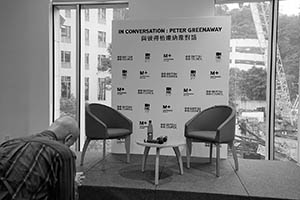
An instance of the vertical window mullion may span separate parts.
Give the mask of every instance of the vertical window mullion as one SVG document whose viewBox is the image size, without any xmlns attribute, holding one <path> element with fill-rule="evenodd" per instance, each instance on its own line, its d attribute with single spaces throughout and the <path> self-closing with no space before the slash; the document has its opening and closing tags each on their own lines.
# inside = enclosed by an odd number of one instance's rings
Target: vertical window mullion
<svg viewBox="0 0 300 200">
<path fill-rule="evenodd" d="M 275 150 L 274 145 L 275 137 L 274 139 L 275 133 L 275 114 L 276 80 L 276 76 L 277 48 L 277 41 L 278 19 L 279 0 L 274 0 L 272 1 L 271 2 L 271 21 L 270 26 L 269 55 L 268 61 L 268 65 L 269 63 L 267 75 L 268 73 L 267 84 L 267 105 L 268 103 L 267 112 L 267 144 L 266 142 L 267 152 L 266 159 L 270 160 L 274 160 L 274 154 Z"/>
<path fill-rule="evenodd" d="M 81 40 L 81 5 L 77 5 L 76 8 L 76 51 L 76 97 L 77 95 L 76 102 L 76 116 L 79 127 L 79 129 L 81 124 L 80 121 L 80 111 L 81 93 L 80 89 L 81 81 Z M 78 150 L 80 149 L 80 135 L 78 141 L 77 139 L 76 150 Z"/>
</svg>

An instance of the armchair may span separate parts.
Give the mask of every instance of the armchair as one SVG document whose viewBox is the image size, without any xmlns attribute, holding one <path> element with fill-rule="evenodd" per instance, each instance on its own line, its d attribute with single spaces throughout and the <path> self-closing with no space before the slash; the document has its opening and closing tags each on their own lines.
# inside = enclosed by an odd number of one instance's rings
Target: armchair
<svg viewBox="0 0 300 200">
<path fill-rule="evenodd" d="M 85 154 L 88 146 L 91 140 L 103 140 L 103 160 L 105 160 L 106 148 L 106 140 L 111 139 L 118 139 L 125 138 L 125 147 L 127 155 L 127 162 L 130 162 L 130 136 L 132 133 L 132 121 L 116 110 L 112 108 L 105 105 L 93 103 L 91 104 L 86 104 L 85 109 L 85 129 L 86 139 L 84 145 L 80 164 L 83 165 L 84 159 Z"/>
<path fill-rule="evenodd" d="M 213 144 L 216 145 L 216 176 L 219 177 L 220 144 L 224 143 L 228 144 L 232 151 L 233 156 L 235 165 L 235 169 L 238 170 L 238 161 L 236 152 L 234 144 L 233 145 L 235 134 L 235 120 L 236 116 L 235 109 L 229 106 L 223 105 L 218 105 L 206 109 L 198 113 L 188 121 L 185 125 L 186 148 L 187 164 L 187 168 L 190 168 L 190 159 L 192 148 L 192 142 L 205 142 L 210 143 L 210 163 L 212 160 L 212 156 Z"/>
</svg>

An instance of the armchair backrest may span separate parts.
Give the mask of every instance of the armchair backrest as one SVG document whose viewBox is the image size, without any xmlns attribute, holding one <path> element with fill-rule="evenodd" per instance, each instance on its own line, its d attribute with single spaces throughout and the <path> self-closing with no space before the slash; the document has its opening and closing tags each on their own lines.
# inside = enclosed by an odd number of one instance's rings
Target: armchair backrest
<svg viewBox="0 0 300 200">
<path fill-rule="evenodd" d="M 118 111 L 111 107 L 101 104 L 96 103 L 92 103 L 87 105 L 86 112 L 88 112 L 88 114 L 94 118 L 96 118 L 104 124 L 105 124 L 106 128 L 125 128 L 129 130 L 132 130 L 132 122 L 128 118 Z"/>
<path fill-rule="evenodd" d="M 94 115 L 90 108 L 90 104 L 86 103 L 85 108 L 85 133 L 87 137 L 95 139 L 102 139 L 107 138 L 107 126 L 100 120 Z"/>
<path fill-rule="evenodd" d="M 118 127 L 118 113 L 112 108 L 108 106 L 101 104 L 89 104 L 89 108 L 90 112 L 100 120 L 108 127 Z"/>
<path fill-rule="evenodd" d="M 217 129 L 227 118 L 231 116 L 233 112 L 233 108 L 229 106 L 225 105 L 219 105 L 217 106 L 209 107 L 201 112 L 197 113 L 193 118 L 186 123 L 186 129 L 191 130 L 202 130 L 213 131 Z"/>
</svg>

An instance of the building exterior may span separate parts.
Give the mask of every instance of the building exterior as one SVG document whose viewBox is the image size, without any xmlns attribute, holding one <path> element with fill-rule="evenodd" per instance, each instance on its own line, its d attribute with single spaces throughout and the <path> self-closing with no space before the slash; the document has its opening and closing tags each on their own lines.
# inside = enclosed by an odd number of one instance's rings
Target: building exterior
<svg viewBox="0 0 300 200">
<path fill-rule="evenodd" d="M 84 88 L 84 93 L 83 95 L 84 101 L 93 102 L 100 102 L 109 105 L 111 104 L 111 74 L 109 66 L 110 64 L 110 52 L 107 50 L 110 48 L 111 40 L 111 23 L 113 15 L 112 9 L 98 8 L 96 9 L 83 9 L 81 15 L 82 32 L 81 39 L 81 64 L 80 75 Z M 69 9 L 57 10 L 59 17 L 59 23 L 60 27 L 57 27 L 55 45 L 56 58 L 55 61 L 55 80 L 56 102 L 60 102 L 60 106 L 56 106 L 56 113 L 59 115 L 66 111 L 64 107 L 65 105 L 64 101 L 69 101 L 70 104 L 75 103 L 77 85 L 76 80 L 76 63 L 77 59 L 76 54 L 77 49 L 76 40 L 76 14 L 75 10 Z"/>
</svg>

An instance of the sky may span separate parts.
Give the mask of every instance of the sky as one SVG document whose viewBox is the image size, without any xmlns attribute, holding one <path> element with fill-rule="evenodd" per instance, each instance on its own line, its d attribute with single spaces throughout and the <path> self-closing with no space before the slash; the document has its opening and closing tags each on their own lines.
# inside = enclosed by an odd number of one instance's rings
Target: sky
<svg viewBox="0 0 300 200">
<path fill-rule="evenodd" d="M 300 0 L 283 0 L 285 1 L 280 1 L 279 4 L 279 12 L 284 14 L 291 15 L 299 15 L 300 11 Z"/>
<path fill-rule="evenodd" d="M 300 11 L 300 0 L 283 0 L 279 2 L 279 11 L 281 14 L 292 15 L 299 15 Z M 230 9 L 234 8 L 238 8 L 238 4 L 226 4 L 228 5 Z"/>
</svg>

